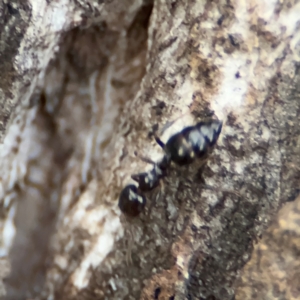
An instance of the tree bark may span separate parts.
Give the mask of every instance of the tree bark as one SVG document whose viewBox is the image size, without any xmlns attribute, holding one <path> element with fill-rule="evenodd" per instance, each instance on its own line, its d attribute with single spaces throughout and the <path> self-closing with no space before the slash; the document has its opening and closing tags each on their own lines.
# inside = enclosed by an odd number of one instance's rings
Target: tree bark
<svg viewBox="0 0 300 300">
<path fill-rule="evenodd" d="M 283 258 L 279 254 L 293 250 L 294 234 L 284 234 L 294 225 L 299 214 L 298 200 L 285 208 L 291 212 L 276 214 L 284 203 L 295 199 L 299 191 L 299 117 L 300 113 L 299 88 L 299 36 L 300 4 L 289 3 L 222 1 L 161 1 L 137 0 L 92 2 L 87 0 L 29 1 L 4 1 L 0 6 L 1 33 L 0 48 L 0 99 L 2 106 L 0 118 L 3 143 L 0 148 L 1 184 L 1 231 L 0 250 L 3 257 L 9 254 L 11 271 L 6 280 L 6 299 L 243 299 L 298 299 L 299 274 L 289 266 L 299 258 L 297 252 Z M 145 211 L 136 218 L 127 218 L 117 207 L 119 193 L 130 181 L 130 175 L 152 169 L 138 156 L 146 156 L 157 162 L 164 154 L 153 138 L 157 134 L 165 143 L 172 134 L 202 119 L 212 118 L 223 120 L 223 130 L 214 150 L 205 163 L 199 160 L 188 166 L 171 165 L 159 186 L 145 195 L 147 202 Z M 273 283 L 268 271 L 272 267 L 285 272 L 277 281 Z M 282 260 L 269 261 L 266 252 Z M 275 223 L 265 231 L 275 217 Z"/>
</svg>

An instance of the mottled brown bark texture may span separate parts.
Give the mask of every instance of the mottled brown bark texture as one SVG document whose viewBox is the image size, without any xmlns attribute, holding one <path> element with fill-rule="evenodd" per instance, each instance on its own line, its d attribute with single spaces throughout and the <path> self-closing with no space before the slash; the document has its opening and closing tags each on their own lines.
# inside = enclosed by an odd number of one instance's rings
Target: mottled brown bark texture
<svg viewBox="0 0 300 300">
<path fill-rule="evenodd" d="M 265 233 L 260 243 L 255 246 L 250 260 L 242 272 L 239 280 L 237 280 L 236 299 L 299 299 L 300 291 L 299 257 L 300 243 L 299 217 L 300 207 L 300 199 L 299 197 L 293 202 L 288 204 L 280 210 L 279 214 Z"/>
<path fill-rule="evenodd" d="M 300 274 L 297 269 L 299 258 L 299 201 L 300 155 L 299 123 L 300 113 L 300 36 L 299 31 L 300 5 L 289 1 L 163 1 L 138 0 L 110 1 L 69 0 L 47 1 L 42 0 L 10 1 L 0 2 L 0 128 L 2 143 L 0 147 L 0 276 L 5 278 L 6 299 L 228 299 L 299 299 Z M 154 138 L 155 134 L 165 142 L 172 134 L 200 120 L 215 118 L 223 120 L 223 129 L 215 148 L 206 161 L 197 160 L 186 166 L 171 164 L 157 188 L 143 194 L 147 199 L 145 211 L 135 218 L 130 218 L 121 213 L 117 205 L 120 192 L 131 181 L 130 175 L 151 170 L 152 166 L 139 157 L 146 156 L 156 162 L 164 155 Z"/>
</svg>

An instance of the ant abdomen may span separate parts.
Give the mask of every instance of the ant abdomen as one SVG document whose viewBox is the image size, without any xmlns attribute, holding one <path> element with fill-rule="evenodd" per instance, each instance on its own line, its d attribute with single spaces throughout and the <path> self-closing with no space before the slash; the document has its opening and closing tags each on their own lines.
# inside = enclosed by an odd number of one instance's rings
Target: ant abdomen
<svg viewBox="0 0 300 300">
<path fill-rule="evenodd" d="M 190 163 L 195 159 L 195 155 L 193 151 L 193 145 L 186 139 L 189 135 L 194 129 L 194 127 L 188 127 L 186 128 L 180 132 L 174 135 L 169 139 L 164 147 L 164 150 L 166 154 L 166 156 L 169 160 L 174 162 L 179 165 L 185 165 Z"/>
<path fill-rule="evenodd" d="M 196 127 L 200 130 L 201 134 L 205 137 L 210 147 L 213 147 L 216 143 L 221 132 L 222 128 L 222 123 L 221 121 L 213 120 L 214 121 L 206 122 L 200 122 L 194 127 Z"/>
<path fill-rule="evenodd" d="M 222 128 L 222 122 L 215 120 L 207 122 L 199 122 L 194 126 L 190 126 L 185 128 L 180 132 L 172 136 L 165 145 L 158 137 L 156 139 L 159 145 L 164 149 L 167 160 L 172 161 L 179 165 L 184 165 L 192 163 L 196 158 L 202 158 L 206 156 L 211 148 L 216 144 Z"/>
</svg>

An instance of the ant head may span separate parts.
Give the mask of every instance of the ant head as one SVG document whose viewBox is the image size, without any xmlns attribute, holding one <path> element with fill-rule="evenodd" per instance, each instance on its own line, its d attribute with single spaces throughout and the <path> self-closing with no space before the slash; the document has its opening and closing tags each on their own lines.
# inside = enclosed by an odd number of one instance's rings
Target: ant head
<svg viewBox="0 0 300 300">
<path fill-rule="evenodd" d="M 141 213 L 143 210 L 145 206 L 146 202 L 146 198 L 142 195 L 139 192 L 136 186 L 132 185 L 127 185 L 121 192 L 118 205 L 121 211 L 125 214 L 129 216 L 134 217 Z"/>
</svg>

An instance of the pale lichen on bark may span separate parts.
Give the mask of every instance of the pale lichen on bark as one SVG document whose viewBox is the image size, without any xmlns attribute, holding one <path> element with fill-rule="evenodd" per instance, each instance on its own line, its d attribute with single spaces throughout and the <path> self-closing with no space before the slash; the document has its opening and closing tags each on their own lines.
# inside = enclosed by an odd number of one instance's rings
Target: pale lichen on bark
<svg viewBox="0 0 300 300">
<path fill-rule="evenodd" d="M 254 243 L 260 238 L 272 217 L 283 203 L 296 197 L 299 172 L 299 104 L 298 97 L 300 36 L 297 30 L 300 17 L 300 4 L 283 4 L 264 1 L 241 2 L 237 1 L 154 1 L 93 2 L 80 1 L 30 2 L 24 11 L 15 3 L 3 3 L 1 10 L 18 17 L 9 17 L 8 27 L 24 25 L 19 37 L 19 46 L 15 46 L 3 68 L 2 92 L 8 111 L 20 101 L 19 107 L 12 119 L 1 150 L 2 190 L 2 233 L 13 229 L 12 216 L 17 215 L 17 236 L 11 251 L 12 269 L 8 298 L 34 296 L 39 298 L 72 299 L 229 299 L 243 294 L 238 282 L 234 285 L 243 267 L 250 259 Z M 130 180 L 130 175 L 152 168 L 135 156 L 135 152 L 158 160 L 164 153 L 154 142 L 153 133 L 161 134 L 164 141 L 174 132 L 199 118 L 209 118 L 213 113 L 225 123 L 216 148 L 205 165 L 199 162 L 183 167 L 172 166 L 161 185 L 146 195 L 148 202 L 145 213 L 133 220 L 126 220 L 117 207 L 118 194 Z M 7 74 L 14 68 L 25 77 L 21 80 Z M 10 246 L 10 238 L 1 238 L 4 253 Z M 162 134 L 164 125 L 177 118 L 177 122 Z M 12 44 L 5 34 L 0 53 L 5 53 L 3 45 Z M 130 243 L 132 262 L 128 267 L 126 259 Z M 57 46 L 56 60 L 47 65 Z M 35 234 L 37 238 L 22 240 L 28 233 Z M 56 21 L 58 11 L 65 12 Z M 245 274 L 242 285 L 247 287 Z M 39 96 L 44 89 L 45 99 Z M 35 275 L 33 266 L 39 266 Z M 25 250 L 21 256 L 17 249 Z M 31 259 L 25 259 L 31 253 Z"/>
</svg>

